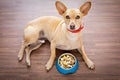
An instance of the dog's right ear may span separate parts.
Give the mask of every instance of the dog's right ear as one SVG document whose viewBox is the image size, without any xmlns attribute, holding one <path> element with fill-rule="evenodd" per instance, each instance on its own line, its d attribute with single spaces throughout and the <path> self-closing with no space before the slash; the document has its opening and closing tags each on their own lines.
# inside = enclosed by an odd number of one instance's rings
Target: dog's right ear
<svg viewBox="0 0 120 80">
<path fill-rule="evenodd" d="M 64 14 L 67 9 L 67 8 L 62 2 L 58 1 L 57 0 L 55 4 L 58 11 L 60 15 Z"/>
</svg>

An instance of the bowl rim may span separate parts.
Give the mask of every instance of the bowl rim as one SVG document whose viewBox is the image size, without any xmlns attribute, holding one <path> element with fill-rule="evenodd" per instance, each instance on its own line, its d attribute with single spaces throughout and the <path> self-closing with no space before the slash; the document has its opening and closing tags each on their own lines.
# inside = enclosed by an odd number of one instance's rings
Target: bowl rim
<svg viewBox="0 0 120 80">
<path fill-rule="evenodd" d="M 77 63 L 77 59 L 76 58 L 73 54 L 69 53 L 64 53 L 60 55 L 58 59 L 58 62 L 57 62 L 60 67 L 65 70 L 69 70 L 75 67 L 76 63 Z M 59 62 L 60 58 L 64 55 L 67 55 L 65 54 L 70 55 L 73 57 L 74 57 L 75 61 L 75 63 L 73 67 L 68 69 L 66 69 L 60 66 Z"/>
</svg>

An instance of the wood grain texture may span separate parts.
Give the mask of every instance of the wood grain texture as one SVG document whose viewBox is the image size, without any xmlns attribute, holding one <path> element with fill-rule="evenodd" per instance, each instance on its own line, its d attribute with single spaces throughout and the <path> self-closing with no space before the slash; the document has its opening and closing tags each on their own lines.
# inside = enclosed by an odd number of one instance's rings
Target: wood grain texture
<svg viewBox="0 0 120 80">
<path fill-rule="evenodd" d="M 17 58 L 18 52 L 20 48 L 21 43 L 23 34 L 23 30 L 26 23 L 31 20 L 38 17 L 43 16 L 48 16 L 50 15 L 55 16 L 59 16 L 54 4 L 56 0 L 42 0 L 44 1 L 38 0 L 0 0 L 0 80 L 120 80 L 120 0 L 92 0 L 92 7 L 89 13 L 84 19 L 85 29 L 84 27 L 83 34 L 83 39 L 86 52 L 90 59 L 95 63 L 96 67 L 96 69 L 92 71 L 88 69 L 83 60 L 81 56 L 76 50 L 70 51 L 73 54 L 78 58 L 79 62 L 79 68 L 76 73 L 67 75 L 63 75 L 59 73 L 56 69 L 54 65 L 50 72 L 46 72 L 45 67 L 50 55 L 50 49 L 49 42 L 48 42 L 43 45 L 38 49 L 32 52 L 31 56 L 31 60 L 32 64 L 31 68 L 27 68 L 25 63 L 25 59 L 24 58 L 22 62 L 18 62 Z M 62 0 L 68 7 L 79 8 L 79 6 L 85 1 L 83 0 Z M 67 51 L 57 50 L 57 57 L 62 53 Z"/>
</svg>

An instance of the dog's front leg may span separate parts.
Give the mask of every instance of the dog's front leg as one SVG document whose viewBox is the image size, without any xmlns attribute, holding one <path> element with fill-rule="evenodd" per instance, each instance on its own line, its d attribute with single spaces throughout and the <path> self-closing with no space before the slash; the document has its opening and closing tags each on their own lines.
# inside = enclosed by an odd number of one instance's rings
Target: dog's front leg
<svg viewBox="0 0 120 80">
<path fill-rule="evenodd" d="M 88 68 L 92 69 L 96 68 L 95 67 L 94 63 L 90 60 L 86 54 L 83 46 L 82 45 L 80 49 L 77 50 L 81 53 L 81 54 L 84 60 L 88 67 Z"/>
<path fill-rule="evenodd" d="M 49 60 L 46 65 L 45 68 L 46 66 L 46 70 L 50 70 L 52 68 L 56 55 L 56 51 L 55 42 L 53 41 L 51 41 L 51 54 Z"/>
</svg>

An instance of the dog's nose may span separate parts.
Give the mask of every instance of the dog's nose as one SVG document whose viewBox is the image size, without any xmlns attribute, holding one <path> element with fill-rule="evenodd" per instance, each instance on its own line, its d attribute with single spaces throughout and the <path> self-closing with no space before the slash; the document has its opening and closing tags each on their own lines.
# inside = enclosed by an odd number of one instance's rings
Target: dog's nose
<svg viewBox="0 0 120 80">
<path fill-rule="evenodd" d="M 75 28 L 75 24 L 71 24 L 70 27 L 71 30 L 74 30 Z"/>
</svg>

